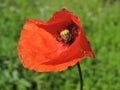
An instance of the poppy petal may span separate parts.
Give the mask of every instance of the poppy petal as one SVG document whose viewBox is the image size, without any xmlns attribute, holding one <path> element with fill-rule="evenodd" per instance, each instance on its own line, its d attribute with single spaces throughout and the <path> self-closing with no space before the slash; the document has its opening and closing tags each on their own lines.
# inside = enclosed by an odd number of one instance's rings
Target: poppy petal
<svg viewBox="0 0 120 90">
<path fill-rule="evenodd" d="M 48 22 L 49 23 L 63 20 L 69 20 L 71 16 L 71 13 L 64 8 L 63 9 L 57 12 L 55 12 Z"/>
<path fill-rule="evenodd" d="M 67 62 L 59 64 L 49 65 L 51 64 L 47 65 L 49 64 L 40 64 L 38 68 L 37 66 L 34 70 L 37 72 L 56 72 L 66 70 L 69 66 L 73 66 L 74 65 L 78 62 L 80 61 L 78 60 L 83 60 L 84 58 L 85 57 L 81 57 L 83 58 L 71 59 Z"/>
<path fill-rule="evenodd" d="M 22 62 L 25 67 L 33 68 L 36 64 L 39 64 L 48 60 L 50 59 L 45 57 L 47 56 L 46 55 L 50 53 L 57 52 L 53 55 L 60 53 L 58 49 L 58 44 L 56 43 L 58 43 L 54 37 L 52 35 L 42 28 L 40 28 L 35 24 L 31 22 L 27 21 L 26 22 L 21 33 L 21 35 L 18 45 L 18 53 L 20 58 Z M 48 37 L 50 38 L 45 38 Z"/>
</svg>

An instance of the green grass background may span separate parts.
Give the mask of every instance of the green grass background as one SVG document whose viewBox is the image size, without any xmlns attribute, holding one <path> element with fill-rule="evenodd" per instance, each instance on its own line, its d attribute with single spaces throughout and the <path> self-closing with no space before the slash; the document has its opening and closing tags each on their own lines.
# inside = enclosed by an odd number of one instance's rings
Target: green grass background
<svg viewBox="0 0 120 90">
<path fill-rule="evenodd" d="M 118 0 L 0 0 L 0 90 L 79 90 L 79 83 L 80 85 L 79 78 L 77 68 L 76 66 L 72 67 L 71 67 L 67 70 L 62 72 L 52 73 L 39 73 L 23 68 L 17 55 L 17 44 L 20 34 L 20 32 L 25 21 L 25 20 L 29 18 L 34 19 L 38 19 L 47 21 L 55 11 L 57 11 L 64 7 L 65 8 L 66 8 L 72 12 L 81 19 L 82 24 L 84 31 L 87 36 L 88 39 L 91 43 L 92 48 L 95 53 L 96 58 L 94 60 L 87 57 L 86 60 L 81 61 L 80 63 L 82 68 L 84 83 L 84 90 L 120 90 L 120 34 L 120 1 Z"/>
</svg>

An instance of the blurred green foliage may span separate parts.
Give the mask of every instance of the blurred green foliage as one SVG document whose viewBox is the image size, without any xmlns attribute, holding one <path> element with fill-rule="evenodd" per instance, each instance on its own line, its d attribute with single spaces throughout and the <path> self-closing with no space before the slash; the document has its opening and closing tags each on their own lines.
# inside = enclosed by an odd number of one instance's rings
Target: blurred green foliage
<svg viewBox="0 0 120 90">
<path fill-rule="evenodd" d="M 95 52 L 96 58 L 93 60 L 89 58 L 86 58 L 86 60 L 81 61 L 82 70 L 84 78 L 84 90 L 120 90 L 120 55 L 120 38 L 119 40 L 120 34 L 120 1 L 118 0 L 61 0 L 60 1 L 56 0 L 4 0 L 0 0 L 0 90 L 79 90 L 79 78 L 77 68 L 76 66 L 72 67 L 65 71 L 56 73 L 39 73 L 23 68 L 17 55 L 17 44 L 20 34 L 20 32 L 25 21 L 25 20 L 29 18 L 34 19 L 40 19 L 45 20 L 47 21 L 55 11 L 59 10 L 64 7 L 73 12 L 76 16 L 80 17 L 84 31 L 86 34 L 90 42 L 94 52 Z"/>
</svg>

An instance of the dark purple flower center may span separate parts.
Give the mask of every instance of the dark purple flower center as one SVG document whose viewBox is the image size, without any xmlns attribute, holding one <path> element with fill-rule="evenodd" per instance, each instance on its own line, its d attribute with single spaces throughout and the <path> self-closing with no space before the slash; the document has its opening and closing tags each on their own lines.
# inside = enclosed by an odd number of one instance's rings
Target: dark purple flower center
<svg viewBox="0 0 120 90">
<path fill-rule="evenodd" d="M 64 28 L 64 29 L 59 32 L 58 33 L 56 38 L 57 40 L 58 41 L 68 45 L 71 45 L 75 40 L 78 35 L 78 27 L 74 24 L 73 23 L 68 25 Z"/>
</svg>

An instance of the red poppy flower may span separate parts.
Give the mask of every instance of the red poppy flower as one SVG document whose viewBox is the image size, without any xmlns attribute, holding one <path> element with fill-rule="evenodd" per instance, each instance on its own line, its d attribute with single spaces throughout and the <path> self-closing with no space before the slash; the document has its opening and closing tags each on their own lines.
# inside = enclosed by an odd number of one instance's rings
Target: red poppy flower
<svg viewBox="0 0 120 90">
<path fill-rule="evenodd" d="M 19 41 L 18 46 L 18 54 L 22 63 L 24 67 L 31 69 L 29 70 L 34 70 L 38 72 L 43 72 L 60 71 L 64 70 L 68 68 L 68 66 L 72 66 L 76 64 L 78 62 L 84 59 L 86 55 L 92 58 L 94 58 L 94 55 L 92 51 L 89 43 L 85 36 L 84 32 L 82 31 L 82 27 L 79 18 L 75 16 L 70 12 L 65 9 L 62 9 L 54 14 L 50 19 L 48 22 L 45 22 L 37 20 L 31 20 L 31 19 L 26 21 L 22 30 Z"/>
</svg>

